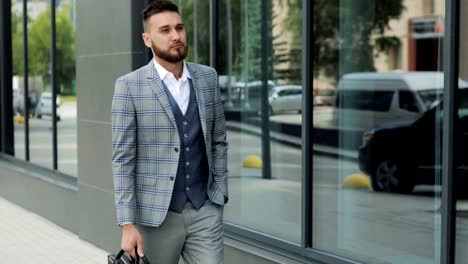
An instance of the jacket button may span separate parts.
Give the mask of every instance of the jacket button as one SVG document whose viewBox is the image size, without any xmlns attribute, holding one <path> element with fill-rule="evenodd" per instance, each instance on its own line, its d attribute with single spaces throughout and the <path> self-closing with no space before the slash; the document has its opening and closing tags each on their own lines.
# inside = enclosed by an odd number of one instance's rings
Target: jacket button
<svg viewBox="0 0 468 264">
<path fill-rule="evenodd" d="M 174 147 L 174 151 L 177 152 L 180 150 L 176 147 L 175 149 Z"/>
<path fill-rule="evenodd" d="M 174 179 L 174 177 L 171 176 L 170 179 L 172 182 Z"/>
</svg>

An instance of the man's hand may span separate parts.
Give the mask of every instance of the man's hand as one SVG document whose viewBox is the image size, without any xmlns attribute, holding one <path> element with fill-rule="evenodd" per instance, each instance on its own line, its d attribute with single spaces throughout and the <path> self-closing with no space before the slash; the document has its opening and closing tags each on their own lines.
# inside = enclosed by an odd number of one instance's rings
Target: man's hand
<svg viewBox="0 0 468 264">
<path fill-rule="evenodd" d="M 122 226 L 122 235 L 121 248 L 127 252 L 130 253 L 131 256 L 135 258 L 136 257 L 135 252 L 135 248 L 137 248 L 138 252 L 137 252 L 140 257 L 144 256 L 143 244 L 143 240 L 140 234 L 136 228 L 133 224 L 127 224 Z"/>
</svg>

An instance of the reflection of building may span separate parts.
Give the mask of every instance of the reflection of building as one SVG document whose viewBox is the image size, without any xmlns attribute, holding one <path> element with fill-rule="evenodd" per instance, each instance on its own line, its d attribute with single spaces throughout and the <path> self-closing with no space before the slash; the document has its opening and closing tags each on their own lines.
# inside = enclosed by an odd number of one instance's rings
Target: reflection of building
<svg viewBox="0 0 468 264">
<path fill-rule="evenodd" d="M 442 44 L 444 33 L 443 17 L 423 17 L 421 18 L 414 18 L 409 21 L 408 37 L 409 55 L 408 70 L 413 71 L 433 71 L 442 70 L 442 64 L 439 64 L 439 61 L 442 61 L 442 56 L 439 55 L 439 51 L 443 48 Z"/>
<path fill-rule="evenodd" d="M 292 83 L 296 84 L 300 83 L 300 72 L 302 67 L 301 62 L 301 39 L 295 39 L 297 38 L 288 26 L 286 22 L 290 13 L 289 7 L 286 0 L 273 1 L 273 31 L 275 56 L 286 61 L 275 65 L 275 71 L 280 77 L 279 83 Z"/>
<path fill-rule="evenodd" d="M 439 67 L 437 54 L 441 47 L 440 44 L 442 42 L 443 30 L 444 5 L 442 0 L 427 1 L 425 0 L 404 0 L 405 9 L 399 19 L 395 19 L 390 22 L 390 29 L 384 34 L 387 36 L 394 36 L 400 40 L 401 46 L 390 49 L 387 54 L 381 52 L 375 61 L 375 65 L 378 71 L 406 71 L 437 70 Z"/>
</svg>

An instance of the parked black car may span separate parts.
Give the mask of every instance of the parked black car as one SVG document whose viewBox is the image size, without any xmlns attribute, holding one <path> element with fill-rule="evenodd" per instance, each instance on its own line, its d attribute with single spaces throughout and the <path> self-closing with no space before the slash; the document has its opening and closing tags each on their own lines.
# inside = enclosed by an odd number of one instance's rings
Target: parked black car
<svg viewBox="0 0 468 264">
<path fill-rule="evenodd" d="M 442 113 L 441 106 L 435 106 L 426 112 L 414 122 L 375 129 L 364 133 L 362 146 L 360 147 L 358 157 L 360 169 L 366 174 L 370 176 L 372 186 L 374 191 L 400 192 L 411 192 L 416 185 L 425 184 L 431 185 L 440 184 L 441 174 Z M 457 160 L 456 165 L 456 186 L 462 186 L 468 183 L 466 179 L 468 160 L 468 116 L 462 116 L 460 110 L 458 115 L 462 117 L 456 120 L 455 139 L 456 144 L 455 148 Z"/>
</svg>

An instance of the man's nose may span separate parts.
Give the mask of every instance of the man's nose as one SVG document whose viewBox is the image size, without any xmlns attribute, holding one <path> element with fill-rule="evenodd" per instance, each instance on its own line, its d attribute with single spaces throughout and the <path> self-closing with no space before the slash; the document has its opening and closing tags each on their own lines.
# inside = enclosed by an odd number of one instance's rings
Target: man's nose
<svg viewBox="0 0 468 264">
<path fill-rule="evenodd" d="M 172 39 L 175 40 L 179 40 L 180 38 L 180 32 L 178 32 L 178 31 L 174 29 L 172 32 Z"/>
</svg>

